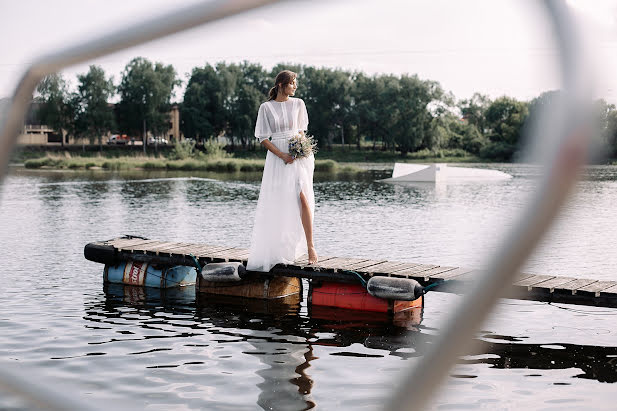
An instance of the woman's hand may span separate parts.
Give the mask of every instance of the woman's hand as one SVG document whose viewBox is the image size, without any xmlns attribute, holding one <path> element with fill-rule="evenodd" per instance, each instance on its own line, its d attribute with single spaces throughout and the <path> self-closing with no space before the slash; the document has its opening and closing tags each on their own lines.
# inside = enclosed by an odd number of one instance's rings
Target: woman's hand
<svg viewBox="0 0 617 411">
<path fill-rule="evenodd" d="M 289 164 L 293 163 L 294 159 L 290 154 L 286 153 L 281 153 L 280 157 L 284 162 L 285 164 Z"/>
</svg>

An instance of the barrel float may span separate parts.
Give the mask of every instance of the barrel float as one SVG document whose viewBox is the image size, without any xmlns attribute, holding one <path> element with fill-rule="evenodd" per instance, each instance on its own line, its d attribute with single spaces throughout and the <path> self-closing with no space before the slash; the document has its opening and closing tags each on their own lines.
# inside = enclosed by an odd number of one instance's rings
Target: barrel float
<svg viewBox="0 0 617 411">
<path fill-rule="evenodd" d="M 423 297 L 421 296 L 412 301 L 398 300 L 379 298 L 370 294 L 364 286 L 357 284 L 350 284 L 331 282 L 322 282 L 315 284 L 311 283 L 309 291 L 309 303 L 313 306 L 319 306 L 334 307 L 355 310 L 374 312 L 395 313 L 423 306 Z"/>
<path fill-rule="evenodd" d="M 375 297 L 383 299 L 406 301 L 413 301 L 424 295 L 424 289 L 418 282 L 412 279 L 404 278 L 399 278 L 380 276 L 376 276 L 369 279 L 366 286 L 368 293 Z"/>
<path fill-rule="evenodd" d="M 264 300 L 278 299 L 301 293 L 302 289 L 302 284 L 300 279 L 295 277 L 283 277 L 279 276 L 275 277 L 257 276 L 251 275 L 251 277 L 238 282 L 221 282 L 207 281 L 201 276 L 197 276 L 197 283 L 196 287 L 198 292 L 212 294 L 247 298 L 266 299 Z"/>
<path fill-rule="evenodd" d="M 195 268 L 186 266 L 165 266 L 151 265 L 145 262 L 127 261 L 114 265 L 106 265 L 104 271 L 104 282 L 110 283 L 159 288 L 166 288 L 191 285 L 195 284 L 197 274 Z"/>
<path fill-rule="evenodd" d="M 225 283 L 241 281 L 245 276 L 246 272 L 244 265 L 240 262 L 227 262 L 225 263 L 208 263 L 202 270 L 200 276 L 204 281 L 215 282 L 223 282 Z"/>
</svg>

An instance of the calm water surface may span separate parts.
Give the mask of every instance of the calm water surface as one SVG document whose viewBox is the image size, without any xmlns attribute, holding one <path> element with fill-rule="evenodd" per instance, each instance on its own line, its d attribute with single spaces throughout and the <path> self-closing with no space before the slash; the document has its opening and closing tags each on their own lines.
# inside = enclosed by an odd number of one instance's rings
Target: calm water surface
<svg viewBox="0 0 617 411">
<path fill-rule="evenodd" d="M 83 245 L 129 233 L 164 240 L 248 246 L 260 176 L 199 174 L 28 171 L 16 168 L 0 189 L 0 244 L 2 251 L 0 277 L 0 361 L 24 366 L 54 381 L 67 382 L 80 397 L 151 409 L 380 409 L 399 377 L 432 345 L 446 316 L 456 308 L 459 296 L 429 292 L 421 323 L 392 324 L 384 318 L 310 309 L 304 300 L 278 304 L 206 298 L 189 289 L 166 291 L 102 285 L 102 266 L 83 259 Z M 481 267 L 536 185 L 540 169 L 516 165 L 490 166 L 514 175 L 510 181 L 483 183 L 391 185 L 373 181 L 388 176 L 380 171 L 353 177 L 316 177 L 315 239 L 320 254 Z M 461 361 L 431 405 L 437 409 L 614 409 L 617 377 L 617 310 L 504 299 L 477 337 L 486 343 Z M 617 280 L 617 227 L 613 205 L 617 203 L 617 167 L 595 167 L 589 169 L 574 198 L 525 269 L 533 273 Z M 2 398 L 0 408 L 18 406 L 14 399 Z"/>
</svg>

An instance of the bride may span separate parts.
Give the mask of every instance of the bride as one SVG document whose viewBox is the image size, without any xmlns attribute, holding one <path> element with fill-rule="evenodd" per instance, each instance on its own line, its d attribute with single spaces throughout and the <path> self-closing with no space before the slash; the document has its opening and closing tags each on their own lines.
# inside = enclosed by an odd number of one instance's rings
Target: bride
<svg viewBox="0 0 617 411">
<path fill-rule="evenodd" d="M 267 272 L 278 263 L 289 264 L 304 254 L 308 254 L 308 264 L 315 264 L 318 258 L 313 242 L 313 232 L 314 194 L 313 190 L 314 154 L 301 158 L 293 158 L 289 153 L 289 138 L 297 134 L 304 135 L 308 125 L 308 116 L 304 101 L 293 97 L 297 88 L 297 74 L 285 69 L 276 75 L 274 87 L 270 89 L 269 100 L 261 104 L 258 112 L 255 130 L 255 135 L 263 146 L 268 149 L 256 211 L 247 266 L 247 270 Z"/>
</svg>

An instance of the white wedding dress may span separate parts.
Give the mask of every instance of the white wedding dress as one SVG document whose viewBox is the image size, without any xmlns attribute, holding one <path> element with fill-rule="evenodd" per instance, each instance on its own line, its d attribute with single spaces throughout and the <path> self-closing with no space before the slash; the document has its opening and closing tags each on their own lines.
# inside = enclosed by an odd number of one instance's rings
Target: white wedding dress
<svg viewBox="0 0 617 411">
<path fill-rule="evenodd" d="M 247 270 L 268 272 L 274 266 L 279 263 L 289 264 L 307 252 L 306 240 L 301 220 L 301 212 L 300 193 L 302 192 L 308 201 L 312 216 L 314 212 L 314 196 L 313 187 L 314 155 L 297 159 L 292 163 L 287 165 L 268 149 L 255 216 L 247 265 Z M 261 141 L 268 139 L 282 152 L 288 153 L 288 138 L 308 128 L 308 115 L 303 100 L 290 97 L 287 101 L 279 102 L 272 100 L 261 104 L 256 121 L 255 136 Z"/>
</svg>

